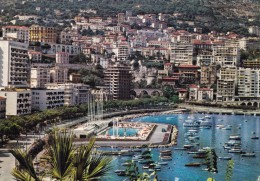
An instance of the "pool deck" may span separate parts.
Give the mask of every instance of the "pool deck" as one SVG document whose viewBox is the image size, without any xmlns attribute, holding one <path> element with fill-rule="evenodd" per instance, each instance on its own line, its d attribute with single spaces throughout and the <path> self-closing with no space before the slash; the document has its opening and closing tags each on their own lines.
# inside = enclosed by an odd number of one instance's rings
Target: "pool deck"
<svg viewBox="0 0 260 181">
<path fill-rule="evenodd" d="M 163 140 L 166 133 L 170 133 L 168 132 L 162 132 L 162 128 L 163 129 L 167 130 L 168 126 L 167 124 L 157 124 L 157 125 L 151 134 L 150 138 L 148 140 L 142 141 L 134 140 L 136 141 L 130 140 L 110 140 L 100 141 L 96 141 L 96 145 L 98 146 L 105 147 L 130 147 L 134 146 L 151 145 L 149 144 L 155 145 L 159 145 L 163 143 Z M 88 142 L 89 141 L 83 140 L 79 141 L 78 139 L 76 143 L 75 141 L 75 144 L 83 144 Z"/>
</svg>

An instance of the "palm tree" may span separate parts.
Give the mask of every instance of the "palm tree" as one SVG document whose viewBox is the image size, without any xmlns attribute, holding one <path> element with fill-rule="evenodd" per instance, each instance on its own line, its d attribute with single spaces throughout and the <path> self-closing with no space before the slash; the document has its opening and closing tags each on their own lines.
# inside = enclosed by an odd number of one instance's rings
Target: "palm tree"
<svg viewBox="0 0 260 181">
<path fill-rule="evenodd" d="M 107 176 L 108 171 L 112 168 L 110 164 L 112 160 L 110 157 L 105 157 L 104 155 L 100 154 L 93 149 L 94 147 L 95 140 L 91 139 L 88 145 L 84 145 L 79 147 L 80 148 L 75 148 L 73 144 L 74 139 L 74 135 L 72 133 L 62 132 L 56 132 L 49 134 L 46 148 L 46 160 L 50 167 L 48 175 L 57 180 L 68 181 L 82 181 L 99 180 Z M 33 166 L 33 158 L 26 153 L 20 150 L 11 150 L 11 152 L 18 161 L 19 163 L 19 167 L 15 168 L 12 173 L 15 178 L 20 181 L 39 181 L 43 179 L 38 176 Z"/>
<path fill-rule="evenodd" d="M 13 169 L 12 174 L 17 180 L 22 181 L 41 181 L 41 178 L 37 176 L 36 172 L 33 166 L 32 158 L 25 152 L 19 149 L 14 149 L 16 150 L 10 150 L 11 154 L 16 158 L 19 163 L 19 166 Z"/>
</svg>

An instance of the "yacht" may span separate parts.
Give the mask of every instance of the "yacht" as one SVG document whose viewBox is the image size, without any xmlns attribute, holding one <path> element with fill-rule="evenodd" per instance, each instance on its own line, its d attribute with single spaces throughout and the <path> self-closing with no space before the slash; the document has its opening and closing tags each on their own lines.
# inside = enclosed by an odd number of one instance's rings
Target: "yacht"
<svg viewBox="0 0 260 181">
<path fill-rule="evenodd" d="M 257 155 L 253 152 L 250 152 L 252 153 L 248 152 L 240 155 L 243 157 L 255 157 Z"/>
</svg>

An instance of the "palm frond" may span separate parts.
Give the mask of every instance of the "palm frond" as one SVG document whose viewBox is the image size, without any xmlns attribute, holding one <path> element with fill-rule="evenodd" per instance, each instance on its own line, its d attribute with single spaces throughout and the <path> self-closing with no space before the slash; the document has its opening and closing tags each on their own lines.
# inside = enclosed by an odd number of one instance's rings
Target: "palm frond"
<svg viewBox="0 0 260 181">
<path fill-rule="evenodd" d="M 73 147 L 73 136 L 71 133 L 61 132 L 57 132 L 54 134 L 54 138 L 49 146 L 48 153 L 51 159 L 49 159 L 49 163 L 52 167 L 51 171 L 52 177 L 61 180 L 65 180 L 72 177 L 74 171 L 73 162 L 72 163 L 75 150 Z"/>
<path fill-rule="evenodd" d="M 22 171 L 15 168 L 14 168 L 11 173 L 15 178 L 16 180 L 23 181 L 37 181 L 25 170 Z"/>
<path fill-rule="evenodd" d="M 83 175 L 83 181 L 96 180 L 97 180 L 103 177 L 106 177 L 108 173 L 112 168 L 112 165 L 110 164 L 112 160 L 112 158 L 111 157 L 107 157 L 100 154 L 95 154 L 97 155 L 92 155 L 90 159 L 87 161 L 89 162 L 87 167 L 85 169 Z"/>
<path fill-rule="evenodd" d="M 20 168 L 18 169 L 14 169 L 16 170 L 20 170 L 21 173 L 23 173 L 23 171 L 24 171 L 33 178 L 37 181 L 41 180 L 39 179 L 33 166 L 32 158 L 28 155 L 27 154 L 27 153 L 19 149 L 13 149 L 15 150 L 10 150 L 10 152 L 16 159 L 19 163 Z"/>
</svg>

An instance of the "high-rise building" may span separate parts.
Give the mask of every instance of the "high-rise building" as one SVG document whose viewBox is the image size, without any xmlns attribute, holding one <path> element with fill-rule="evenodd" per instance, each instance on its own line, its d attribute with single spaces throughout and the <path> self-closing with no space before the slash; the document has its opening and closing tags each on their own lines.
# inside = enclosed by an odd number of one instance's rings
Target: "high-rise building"
<svg viewBox="0 0 260 181">
<path fill-rule="evenodd" d="M 240 58 L 240 52 L 238 47 L 234 46 L 217 46 L 213 47 L 213 52 L 214 60 L 215 62 L 223 67 L 236 67 L 238 65 Z"/>
<path fill-rule="evenodd" d="M 5 26 L 2 28 L 3 32 L 3 38 L 7 40 L 12 40 L 24 43 L 29 44 L 29 28 L 24 26 Z"/>
<path fill-rule="evenodd" d="M 0 86 L 3 87 L 9 86 L 16 87 L 28 87 L 29 71 L 28 48 L 28 44 L 13 41 L 9 41 L 4 40 L 0 41 Z"/>
<path fill-rule="evenodd" d="M 237 77 L 238 91 L 238 95 L 240 99 L 246 98 L 246 99 L 250 98 L 252 99 L 256 99 L 260 97 L 260 70 L 258 69 L 243 68 L 239 68 L 238 70 Z"/>
<path fill-rule="evenodd" d="M 125 14 L 123 13 L 118 13 L 118 23 L 123 23 L 125 20 Z"/>
<path fill-rule="evenodd" d="M 237 73 L 237 69 L 234 67 L 226 67 L 220 69 L 220 77 L 218 81 L 217 82 L 217 101 L 234 101 L 235 97 L 235 92 Z"/>
<path fill-rule="evenodd" d="M 182 64 L 186 64 L 191 65 L 193 64 L 193 45 L 191 44 L 173 44 L 171 48 L 170 62 L 176 65 Z"/>
<path fill-rule="evenodd" d="M 33 42 L 39 42 L 52 43 L 56 43 L 57 39 L 57 33 L 55 28 L 53 27 L 48 27 L 36 25 L 33 25 L 29 27 L 29 40 Z"/>
<path fill-rule="evenodd" d="M 30 87 L 33 88 L 44 88 L 46 83 L 47 84 L 50 83 L 50 66 L 42 64 L 32 64 L 31 70 L 30 83 Z"/>
<path fill-rule="evenodd" d="M 128 57 L 130 53 L 130 47 L 128 43 L 126 42 L 121 42 L 120 44 L 119 42 L 118 48 L 118 52 L 117 56 L 118 60 L 126 60 Z"/>
<path fill-rule="evenodd" d="M 105 77 L 104 79 L 106 87 L 109 89 L 109 93 L 113 95 L 113 99 L 115 100 L 120 99 L 129 99 L 130 97 L 131 84 L 132 80 L 132 76 L 130 72 L 130 67 L 127 66 L 119 63 L 117 64 L 112 66 L 107 68 L 107 69 L 105 72 Z"/>
</svg>

